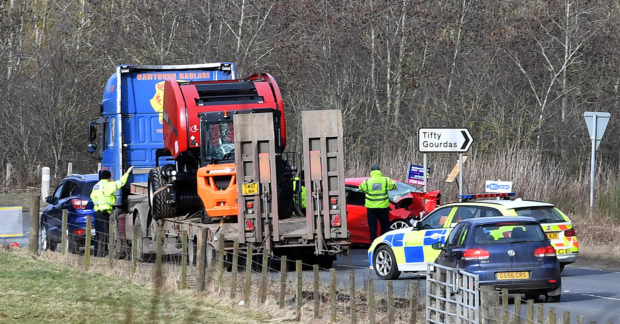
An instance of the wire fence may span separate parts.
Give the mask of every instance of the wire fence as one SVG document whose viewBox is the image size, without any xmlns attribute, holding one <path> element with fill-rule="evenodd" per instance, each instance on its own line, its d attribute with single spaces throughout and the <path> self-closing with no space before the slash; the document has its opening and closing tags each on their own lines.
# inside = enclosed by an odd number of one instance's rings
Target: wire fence
<svg viewBox="0 0 620 324">
<path fill-rule="evenodd" d="M 325 268 L 318 265 L 278 256 L 274 256 L 234 243 L 232 249 L 225 249 L 223 244 L 211 247 L 199 234 L 197 242 L 191 242 L 185 233 L 179 238 L 165 237 L 161 228 L 157 228 L 155 255 L 139 255 L 137 235 L 132 241 L 119 240 L 119 229 L 116 225 L 115 213 L 108 220 L 96 219 L 93 214 L 88 215 L 63 210 L 61 219 L 42 219 L 31 226 L 31 230 L 39 233 L 38 250 L 56 251 L 75 267 L 90 271 L 104 270 L 109 274 L 150 282 L 158 289 L 175 290 L 192 289 L 208 296 L 226 300 L 235 305 L 246 307 L 275 307 L 293 314 L 294 320 L 305 322 L 321 319 L 333 322 L 369 322 L 388 321 L 392 323 L 416 323 L 423 320 L 423 313 L 418 302 L 420 287 L 416 280 L 406 287 L 395 287 L 392 281 L 373 280 L 367 267 L 339 265 L 338 277 L 335 268 Z M 178 249 L 174 254 L 169 252 Z"/>
<path fill-rule="evenodd" d="M 283 315 L 282 320 L 308 322 L 319 320 L 332 322 L 403 323 L 421 323 L 425 321 L 425 288 L 415 279 L 404 285 L 395 285 L 395 281 L 375 280 L 369 268 L 338 263 L 337 268 L 327 268 L 290 257 L 269 255 L 263 251 L 241 246 L 238 241 L 226 247 L 222 236 L 207 243 L 205 235 L 197 235 L 196 240 L 191 240 L 185 231 L 178 237 L 165 236 L 161 227 L 155 226 L 150 230 L 157 230 L 154 255 L 140 255 L 138 233 L 134 232 L 133 240 L 118 239 L 125 234 L 117 224 L 117 215 L 113 213 L 109 219 L 95 219 L 94 215 L 63 210 L 60 218 L 49 218 L 31 222 L 31 243 L 33 231 L 39 234 L 33 251 L 40 254 L 42 250 L 58 251 L 62 261 L 85 271 L 95 271 L 145 284 L 152 284 L 155 288 L 155 300 L 161 289 L 169 291 L 192 289 L 202 295 L 248 309 L 278 310 Z M 507 290 L 501 292 L 487 286 L 481 288 L 481 323 L 558 323 L 585 323 L 582 314 L 571 320 L 570 312 L 557 313 L 554 307 L 544 308 L 544 304 L 522 299 L 520 295 L 509 295 Z"/>
</svg>

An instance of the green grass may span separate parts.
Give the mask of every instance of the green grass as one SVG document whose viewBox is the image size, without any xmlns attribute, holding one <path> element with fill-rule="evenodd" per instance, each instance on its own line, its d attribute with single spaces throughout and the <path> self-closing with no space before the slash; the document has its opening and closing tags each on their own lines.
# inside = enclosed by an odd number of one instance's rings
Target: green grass
<svg viewBox="0 0 620 324">
<path fill-rule="evenodd" d="M 96 273 L 88 273 L 29 257 L 23 253 L 0 251 L 0 323 L 117 323 L 131 321 L 138 323 L 149 322 L 172 323 L 249 323 L 262 321 L 262 315 L 243 310 L 234 309 L 225 305 L 217 305 L 213 302 L 196 295 L 191 291 L 173 292 L 163 292 L 157 296 L 154 289 L 137 285 L 125 280 L 109 277 Z"/>
</svg>

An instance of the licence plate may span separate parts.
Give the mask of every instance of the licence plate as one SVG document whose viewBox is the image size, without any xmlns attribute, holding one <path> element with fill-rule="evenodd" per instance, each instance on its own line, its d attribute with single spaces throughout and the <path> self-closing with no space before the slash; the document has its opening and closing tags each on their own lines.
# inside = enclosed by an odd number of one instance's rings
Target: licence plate
<svg viewBox="0 0 620 324">
<path fill-rule="evenodd" d="M 503 280 L 524 279 L 529 279 L 529 272 L 525 271 L 523 272 L 500 272 L 496 273 L 496 279 L 499 280 Z"/>
<path fill-rule="evenodd" d="M 554 233 L 546 233 L 547 237 L 550 239 L 557 239 L 559 238 L 559 234 L 556 232 L 552 232 Z"/>
<path fill-rule="evenodd" d="M 258 193 L 258 183 L 246 183 L 242 185 L 242 194 L 245 195 L 257 195 Z"/>
</svg>

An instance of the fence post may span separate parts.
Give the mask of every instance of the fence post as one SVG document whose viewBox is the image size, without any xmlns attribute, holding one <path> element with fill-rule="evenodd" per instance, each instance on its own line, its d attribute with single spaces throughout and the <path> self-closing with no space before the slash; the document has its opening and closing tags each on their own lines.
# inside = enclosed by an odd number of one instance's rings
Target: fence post
<svg viewBox="0 0 620 324">
<path fill-rule="evenodd" d="M 187 269 L 188 237 L 188 233 L 185 229 L 182 234 L 182 247 L 181 268 L 181 276 L 180 289 L 182 290 L 186 289 L 187 285 L 186 284 Z"/>
<path fill-rule="evenodd" d="M 40 200 L 40 196 L 36 195 L 32 197 L 30 208 L 30 224 L 29 247 L 29 251 L 31 255 L 36 255 L 38 251 L 39 241 L 39 224 L 40 226 L 39 218 Z M 11 164 L 7 164 L 7 168 Z"/>
<path fill-rule="evenodd" d="M 415 324 L 417 321 L 417 309 L 418 305 L 417 301 L 418 283 L 417 281 L 413 281 L 411 282 L 410 293 L 410 324 Z"/>
<path fill-rule="evenodd" d="M 114 227 L 116 224 L 115 220 L 115 216 L 118 211 L 119 210 L 115 210 L 115 211 L 109 214 L 109 224 L 108 229 L 109 227 L 108 240 L 108 247 L 109 267 L 113 269 L 113 263 L 115 248 Z"/>
<path fill-rule="evenodd" d="M 62 212 L 61 241 L 61 246 L 62 256 L 66 255 L 67 242 L 68 236 L 67 238 L 67 234 L 68 210 L 63 208 Z"/>
<path fill-rule="evenodd" d="M 139 228 L 140 227 L 134 226 L 133 225 L 133 229 L 132 250 L 132 275 L 134 275 L 136 271 L 137 267 L 138 251 L 138 236 L 141 235 Z"/>
<path fill-rule="evenodd" d="M 330 271 L 330 298 L 331 310 L 331 314 L 330 318 L 332 323 L 336 323 L 337 313 L 337 302 L 336 281 L 336 273 L 335 268 L 331 268 Z"/>
<path fill-rule="evenodd" d="M 302 283 L 303 285 L 302 276 L 302 264 L 301 260 L 297 260 L 296 263 L 297 286 L 296 297 L 297 322 L 298 320 L 299 322 L 301 318 L 302 298 Z"/>
<path fill-rule="evenodd" d="M 162 269 L 163 265 L 163 228 L 158 226 L 157 229 L 157 244 L 156 257 L 154 283 L 156 289 L 160 289 L 163 285 L 163 273 Z"/>
<path fill-rule="evenodd" d="M 267 251 L 263 250 L 262 261 L 261 278 L 260 295 L 259 300 L 261 304 L 265 303 L 266 302 L 267 292 L 267 279 L 268 273 L 269 255 Z"/>
<path fill-rule="evenodd" d="M 393 323 L 394 321 L 393 306 L 393 282 L 394 281 L 390 280 L 387 283 L 387 305 L 388 323 Z"/>
<path fill-rule="evenodd" d="M 375 285 L 373 280 L 369 278 L 368 283 L 368 301 L 369 323 L 371 324 L 375 324 Z"/>
<path fill-rule="evenodd" d="M 564 311 L 563 314 L 563 324 L 570 324 L 570 312 L 566 311 Z"/>
<path fill-rule="evenodd" d="M 514 324 L 518 324 L 522 321 L 520 321 L 521 313 L 521 299 L 519 295 L 515 295 L 514 298 L 514 313 L 513 322 Z"/>
<path fill-rule="evenodd" d="M 509 318 L 508 305 L 509 296 L 508 291 L 506 288 L 503 288 L 502 291 L 502 323 L 508 323 Z"/>
<path fill-rule="evenodd" d="M 218 262 L 217 266 L 218 270 L 218 292 L 221 291 L 222 284 L 223 282 L 224 260 L 225 255 L 224 248 L 224 238 L 223 234 L 219 234 L 218 239 Z"/>
<path fill-rule="evenodd" d="M 537 307 L 537 322 L 539 323 L 543 323 L 544 319 L 544 307 L 542 304 L 538 304 Z"/>
<path fill-rule="evenodd" d="M 205 286 L 205 274 L 206 276 L 205 269 L 206 265 L 205 264 L 206 258 L 205 254 L 206 254 L 206 228 L 199 228 L 197 238 L 197 257 L 196 264 L 197 268 L 196 279 L 196 291 L 200 292 L 204 290 Z"/>
<path fill-rule="evenodd" d="M 8 188 L 10 184 L 12 174 L 12 165 L 11 163 L 7 163 L 6 166 L 5 183 L 5 187 L 7 187 Z"/>
<path fill-rule="evenodd" d="M 549 307 L 549 323 L 551 324 L 555 324 L 557 323 L 556 316 L 556 308 L 554 307 Z"/>
<path fill-rule="evenodd" d="M 582 315 L 578 315 L 577 320 L 577 324 L 584 324 L 584 316 Z"/>
<path fill-rule="evenodd" d="M 244 292 L 245 306 L 250 306 L 251 288 L 252 276 L 251 278 L 252 271 L 253 253 L 253 249 L 251 245 L 247 245 L 246 262 L 245 286 Z"/>
<path fill-rule="evenodd" d="M 534 301 L 533 299 L 529 299 L 527 302 L 527 324 L 532 324 L 533 322 L 534 305 Z"/>
<path fill-rule="evenodd" d="M 319 268 L 318 264 L 314 264 L 313 267 L 314 280 L 313 283 L 313 289 L 314 295 L 313 293 L 314 307 L 314 313 L 313 317 L 315 318 L 319 318 L 320 301 L 319 290 L 319 284 L 320 280 L 319 275 Z"/>
<path fill-rule="evenodd" d="M 95 217 L 90 215 L 87 219 L 86 229 L 85 236 L 85 249 L 84 253 L 85 263 L 85 270 L 88 271 L 90 263 L 90 249 L 91 239 L 92 221 L 92 217 Z"/>
<path fill-rule="evenodd" d="M 234 241 L 233 252 L 232 268 L 231 281 L 231 285 L 230 298 L 235 298 L 236 296 L 237 275 L 238 271 L 238 264 L 239 246 L 239 242 L 240 241 L 236 240 Z"/>
<path fill-rule="evenodd" d="M 41 185 L 41 198 L 44 199 L 49 195 L 50 185 L 51 180 L 50 173 L 50 168 L 48 167 L 43 167 L 41 170 L 41 180 L 42 178 Z"/>
<path fill-rule="evenodd" d="M 285 303 L 285 295 L 286 289 L 287 273 L 288 269 L 287 262 L 287 256 L 285 255 L 281 257 L 281 269 L 280 274 L 281 272 L 280 281 L 280 289 L 279 304 L 280 308 L 283 308 Z"/>
<path fill-rule="evenodd" d="M 349 277 L 350 287 L 350 301 L 351 319 L 351 323 L 354 324 L 357 322 L 356 307 L 356 302 L 355 273 L 354 269 L 352 269 L 351 268 Z"/>
</svg>

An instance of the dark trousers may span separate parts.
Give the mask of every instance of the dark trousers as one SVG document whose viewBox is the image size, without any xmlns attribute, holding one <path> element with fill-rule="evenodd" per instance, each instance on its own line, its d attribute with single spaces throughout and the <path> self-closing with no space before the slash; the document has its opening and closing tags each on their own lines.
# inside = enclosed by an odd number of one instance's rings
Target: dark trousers
<svg viewBox="0 0 620 324">
<path fill-rule="evenodd" d="M 94 241 L 94 252 L 95 256 L 103 256 L 107 255 L 108 248 L 109 222 L 109 212 L 105 211 L 95 211 L 95 225 L 96 233 Z"/>
<path fill-rule="evenodd" d="M 370 238 L 371 242 L 378 236 L 381 235 L 389 230 L 389 207 L 387 208 L 367 208 L 368 222 L 370 234 Z M 381 228 L 381 234 L 377 235 L 377 219 L 379 220 Z"/>
</svg>

